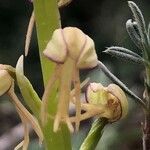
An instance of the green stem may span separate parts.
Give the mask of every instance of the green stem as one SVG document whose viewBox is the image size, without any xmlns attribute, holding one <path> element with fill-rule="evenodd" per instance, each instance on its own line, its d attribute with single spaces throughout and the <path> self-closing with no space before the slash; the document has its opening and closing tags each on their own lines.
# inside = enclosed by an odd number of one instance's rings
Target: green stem
<svg viewBox="0 0 150 150">
<path fill-rule="evenodd" d="M 42 71 L 43 76 L 44 84 L 46 84 L 54 66 L 55 65 L 48 60 L 48 59 L 43 56 L 43 51 L 45 48 L 47 44 L 51 38 L 53 33 L 55 29 L 60 28 L 60 17 L 58 8 L 57 4 L 57 0 L 34 0 L 34 9 L 36 24 L 37 33 L 39 49 L 41 63 Z"/>
<path fill-rule="evenodd" d="M 39 49 L 41 65 L 44 83 L 45 86 L 50 76 L 54 70 L 54 63 L 51 62 L 44 57 L 42 53 L 50 39 L 55 29 L 60 28 L 60 17 L 57 4 L 57 0 L 34 0 L 34 11 L 35 15 L 36 25 L 38 40 Z M 54 120 L 51 118 L 49 118 L 47 122 L 42 128 L 44 136 L 44 140 L 45 148 L 47 150 L 69 150 L 71 149 L 70 134 L 66 126 L 62 124 L 60 130 L 56 133 L 53 132 L 53 124 Z M 50 116 L 52 116 L 56 114 L 57 103 L 56 98 L 58 85 L 55 85 L 55 88 L 53 88 L 52 93 L 49 99 L 48 108 L 49 117 Z"/>
<path fill-rule="evenodd" d="M 96 147 L 103 133 L 103 131 L 102 133 L 103 129 L 108 122 L 109 121 L 105 118 L 101 118 L 103 119 L 97 119 L 93 124 L 86 138 L 82 144 L 80 148 L 80 150 L 94 150 Z"/>
</svg>

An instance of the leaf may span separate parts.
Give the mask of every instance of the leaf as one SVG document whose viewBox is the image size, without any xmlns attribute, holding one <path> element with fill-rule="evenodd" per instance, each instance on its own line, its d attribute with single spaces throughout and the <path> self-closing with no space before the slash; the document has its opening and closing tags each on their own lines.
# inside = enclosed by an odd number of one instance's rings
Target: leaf
<svg viewBox="0 0 150 150">
<path fill-rule="evenodd" d="M 141 64 L 145 63 L 144 62 L 143 58 L 137 54 L 127 49 L 126 48 L 113 46 L 114 47 L 111 47 L 105 50 L 104 52 L 116 57 L 121 58 L 121 59 L 136 63 Z"/>
<path fill-rule="evenodd" d="M 142 49 L 142 45 L 141 38 L 139 34 L 139 31 L 137 27 L 137 23 L 136 22 L 132 22 L 132 21 L 130 18 L 126 23 L 126 28 L 129 35 L 131 39 L 134 43 L 139 49 Z"/>
<path fill-rule="evenodd" d="M 136 22 L 137 22 L 137 24 L 140 34 L 142 41 L 145 42 L 146 40 L 146 27 L 144 18 L 141 11 L 137 5 L 133 2 L 132 1 L 128 1 L 128 4 L 132 12 Z"/>
<path fill-rule="evenodd" d="M 132 51 L 123 47 L 116 46 L 112 46 L 107 49 L 110 49 L 115 50 L 119 52 L 123 52 L 127 54 L 133 55 L 133 56 L 141 58 L 141 56 L 140 56 L 136 53 L 135 53 Z"/>
<path fill-rule="evenodd" d="M 23 69 L 23 54 L 18 60 L 16 67 L 16 73 L 17 83 L 20 89 L 22 95 L 26 103 L 30 109 L 35 115 L 38 119 L 40 114 L 41 103 L 42 103 L 39 97 L 33 88 L 29 80 L 24 76 Z"/>
</svg>

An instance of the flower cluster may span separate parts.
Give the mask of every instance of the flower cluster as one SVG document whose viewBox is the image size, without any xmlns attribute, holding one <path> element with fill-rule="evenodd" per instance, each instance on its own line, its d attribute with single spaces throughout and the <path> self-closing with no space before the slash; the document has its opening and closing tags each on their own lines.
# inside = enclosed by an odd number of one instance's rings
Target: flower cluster
<svg viewBox="0 0 150 150">
<path fill-rule="evenodd" d="M 41 129 L 45 124 L 49 118 L 54 119 L 54 124 L 53 128 L 54 132 L 58 131 L 60 123 L 66 123 L 70 132 L 74 131 L 73 123 L 75 123 L 76 130 L 78 130 L 80 125 L 80 121 L 96 116 L 100 118 L 103 117 L 107 118 L 109 122 L 113 122 L 118 120 L 123 117 L 127 114 L 128 106 L 127 99 L 124 93 L 120 87 L 114 84 L 111 84 L 105 87 L 99 83 L 90 83 L 87 88 L 86 96 L 87 103 L 81 102 L 81 89 L 86 83 L 87 85 L 87 80 L 81 83 L 80 84 L 80 80 L 79 69 L 90 69 L 98 65 L 98 61 L 96 53 L 95 46 L 93 40 L 79 29 L 75 27 L 67 27 L 63 29 L 59 29 L 55 30 L 51 39 L 48 43 L 43 53 L 48 59 L 56 64 L 55 69 L 49 80 L 47 84 L 41 101 L 28 80 L 23 73 L 23 55 L 19 59 L 16 68 L 6 65 L 0 65 L 0 96 L 4 94 L 9 95 L 17 111 L 24 126 L 24 140 L 15 148 L 18 149 L 22 146 L 24 150 L 28 148 L 29 138 L 29 130 L 28 123 L 32 126 L 41 141 L 43 140 L 43 133 Z M 48 113 L 48 104 L 49 96 L 53 89 L 56 81 L 59 81 L 58 92 L 57 98 L 58 98 L 57 110 L 55 116 L 50 116 Z M 32 110 L 35 116 L 35 117 L 26 109 L 20 101 L 15 93 L 14 88 L 14 83 L 17 83 L 24 98 L 28 100 L 29 106 Z M 75 105 L 76 114 L 70 118 L 69 113 L 69 104 L 72 103 Z M 81 110 L 85 110 L 82 115 Z M 16 80 L 18 82 L 13 82 Z"/>
<path fill-rule="evenodd" d="M 76 126 L 76 130 L 78 130 L 81 121 L 89 118 L 95 116 L 103 117 L 108 118 L 110 122 L 116 121 L 126 115 L 127 110 L 128 106 L 127 99 L 124 93 L 120 88 L 120 87 L 114 84 L 110 84 L 108 87 L 104 87 L 100 84 L 95 83 L 91 83 L 88 87 L 86 96 L 88 103 L 81 103 L 80 96 L 81 92 L 80 90 L 81 86 L 80 82 L 79 71 L 81 69 L 86 69 L 96 67 L 98 63 L 97 57 L 93 40 L 79 29 L 74 27 L 67 27 L 63 29 L 58 29 L 54 31 L 52 38 L 47 45 L 43 53 L 50 60 L 56 63 L 56 68 L 55 72 L 53 76 L 50 80 L 51 86 L 46 86 L 50 89 L 52 88 L 52 84 L 57 80 L 60 81 L 58 105 L 54 123 L 54 129 L 55 133 L 58 130 L 60 122 L 65 122 L 72 133 L 74 130 L 71 122 L 75 122 Z M 76 112 L 76 116 L 69 117 L 69 103 L 72 102 L 75 106 Z M 43 105 L 43 110 L 47 110 L 47 105 Z M 42 111 L 42 116 L 46 115 L 46 111 Z M 81 114 L 81 110 L 85 110 L 85 114 Z M 47 104 L 46 99 L 43 99 L 43 103 Z M 71 90 L 74 89 L 73 95 Z M 73 82 L 73 87 L 72 85 Z"/>
</svg>

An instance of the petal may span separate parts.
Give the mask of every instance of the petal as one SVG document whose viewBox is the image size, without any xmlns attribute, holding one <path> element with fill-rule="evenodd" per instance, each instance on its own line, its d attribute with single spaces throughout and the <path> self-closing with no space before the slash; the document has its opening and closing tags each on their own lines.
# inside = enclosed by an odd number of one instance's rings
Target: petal
<svg viewBox="0 0 150 150">
<path fill-rule="evenodd" d="M 115 84 L 110 84 L 107 89 L 108 91 L 109 92 L 119 99 L 121 104 L 122 111 L 122 115 L 121 117 L 122 119 L 125 115 L 126 117 L 126 115 L 128 111 L 128 103 L 127 98 L 125 94 L 121 88 L 117 85 Z"/>
<path fill-rule="evenodd" d="M 47 45 L 45 50 L 43 51 L 44 55 L 50 59 L 51 60 L 57 63 L 64 63 L 65 60 L 67 55 L 67 50 L 66 45 L 63 38 L 62 33 L 62 29 L 58 29 L 54 31 L 52 38 Z"/>
<path fill-rule="evenodd" d="M 63 29 L 63 31 L 64 39 L 67 45 L 69 55 L 72 59 L 77 60 L 78 60 L 79 57 L 82 51 L 82 47 L 85 45 L 86 39 L 86 35 L 79 29 L 75 27 L 67 27 Z"/>
<path fill-rule="evenodd" d="M 86 36 L 87 41 L 85 46 L 83 50 L 82 51 L 77 63 L 78 67 L 81 69 L 89 68 L 93 68 L 93 67 L 97 66 L 98 61 L 97 56 L 95 49 L 95 46 L 93 40 L 88 36 Z"/>
<path fill-rule="evenodd" d="M 94 104 L 98 105 L 99 104 L 103 105 L 107 104 L 108 94 L 104 87 L 103 88 L 102 84 L 98 83 L 92 83 L 88 86 L 87 90 L 87 94 L 86 98 L 87 96 L 87 100 L 90 104 Z"/>
</svg>

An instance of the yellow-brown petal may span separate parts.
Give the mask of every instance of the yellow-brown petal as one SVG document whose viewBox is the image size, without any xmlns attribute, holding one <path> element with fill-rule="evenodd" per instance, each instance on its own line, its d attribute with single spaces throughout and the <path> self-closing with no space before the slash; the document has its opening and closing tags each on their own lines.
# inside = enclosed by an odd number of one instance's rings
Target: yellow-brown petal
<svg viewBox="0 0 150 150">
<path fill-rule="evenodd" d="M 107 89 L 107 90 L 119 99 L 121 106 L 122 110 L 122 114 L 121 118 L 125 117 L 127 115 L 128 109 L 128 103 L 127 98 L 124 92 L 118 85 L 114 84 L 110 84 Z"/>
<path fill-rule="evenodd" d="M 64 63 L 65 60 L 67 55 L 67 48 L 63 38 L 62 31 L 63 33 L 62 29 L 56 29 L 53 34 L 52 38 L 48 43 L 44 51 L 43 52 L 46 57 L 53 61 L 57 63 Z"/>
</svg>

